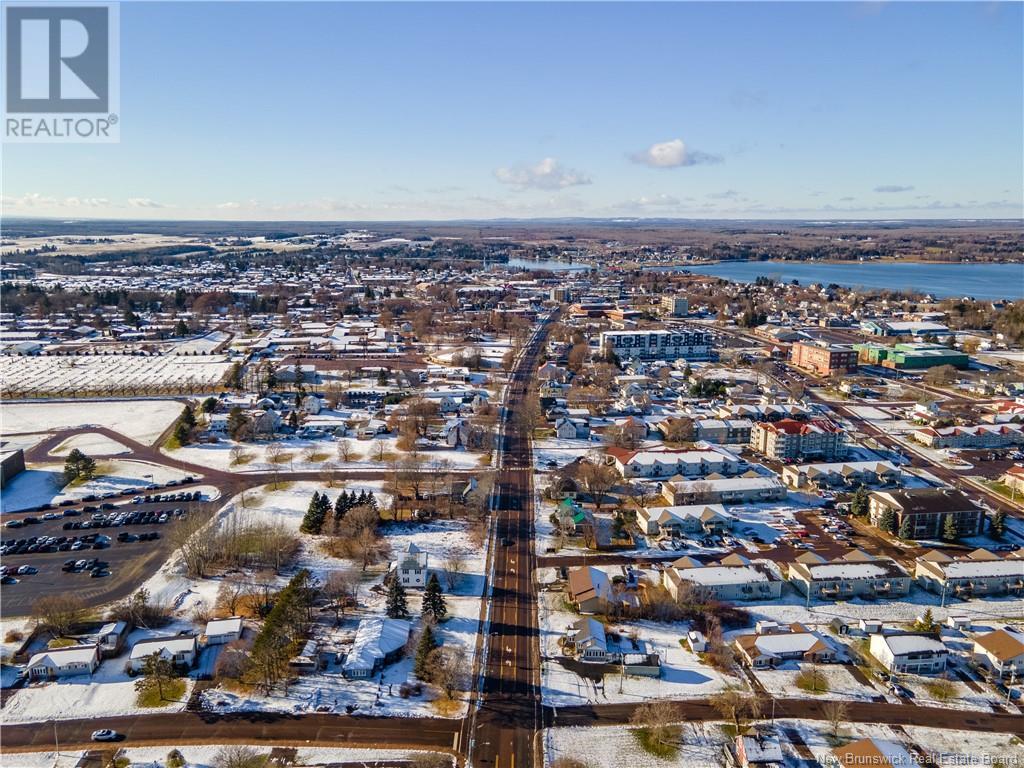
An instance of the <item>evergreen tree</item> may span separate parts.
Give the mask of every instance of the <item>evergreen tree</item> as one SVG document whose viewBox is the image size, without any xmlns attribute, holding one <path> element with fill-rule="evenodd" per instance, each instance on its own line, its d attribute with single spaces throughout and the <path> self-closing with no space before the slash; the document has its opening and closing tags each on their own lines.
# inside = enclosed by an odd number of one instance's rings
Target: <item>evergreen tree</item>
<svg viewBox="0 0 1024 768">
<path fill-rule="evenodd" d="M 293 409 L 290 413 L 288 421 L 290 427 L 294 429 L 298 428 L 299 424 L 298 416 L 297 411 Z"/>
<path fill-rule="evenodd" d="M 942 538 L 944 541 L 951 542 L 955 541 L 959 536 L 959 532 L 955 520 L 952 515 L 947 515 L 944 522 L 942 532 Z"/>
<path fill-rule="evenodd" d="M 440 583 L 436 573 L 432 573 L 425 588 L 422 604 L 422 614 L 424 619 L 429 621 L 438 622 L 445 620 L 447 612 L 447 607 Z"/>
<path fill-rule="evenodd" d="M 190 442 L 191 436 L 191 430 L 187 424 L 182 421 L 179 421 L 176 426 L 173 433 L 174 440 L 180 445 L 186 445 Z"/>
<path fill-rule="evenodd" d="M 994 513 L 990 520 L 989 531 L 991 538 L 1000 539 L 1004 536 L 1005 530 L 1005 523 L 1006 515 L 1004 511 L 1000 510 Z"/>
<path fill-rule="evenodd" d="M 913 538 L 913 529 L 910 517 L 906 515 L 900 525 L 898 535 L 900 539 L 908 540 Z"/>
<path fill-rule="evenodd" d="M 851 503 L 850 511 L 852 515 L 862 517 L 868 515 L 869 505 L 869 500 L 867 492 L 862 486 L 854 494 Z"/>
<path fill-rule="evenodd" d="M 886 509 L 882 514 L 879 521 L 879 526 L 881 530 L 891 534 L 895 534 L 897 527 L 897 518 L 895 512 L 891 509 Z"/>
<path fill-rule="evenodd" d="M 931 609 L 928 607 L 922 617 L 915 621 L 914 628 L 916 631 L 927 632 L 931 632 L 935 631 L 936 627 L 933 615 Z"/>
<path fill-rule="evenodd" d="M 328 501 L 317 492 L 314 492 L 304 517 L 300 526 L 300 530 L 305 533 L 317 534 L 321 531 L 326 515 Z"/>
<path fill-rule="evenodd" d="M 336 522 L 343 519 L 349 510 L 347 493 L 343 490 L 337 498 L 334 505 L 334 518 Z"/>
<path fill-rule="evenodd" d="M 414 672 L 416 676 L 422 680 L 428 680 L 430 666 L 429 668 L 431 654 L 438 646 L 430 624 L 425 624 L 417 644 L 414 663 Z"/>
<path fill-rule="evenodd" d="M 386 600 L 386 613 L 388 617 L 394 619 L 398 618 L 405 619 L 409 618 L 410 614 L 408 608 L 405 590 L 397 574 L 389 582 Z"/>
</svg>

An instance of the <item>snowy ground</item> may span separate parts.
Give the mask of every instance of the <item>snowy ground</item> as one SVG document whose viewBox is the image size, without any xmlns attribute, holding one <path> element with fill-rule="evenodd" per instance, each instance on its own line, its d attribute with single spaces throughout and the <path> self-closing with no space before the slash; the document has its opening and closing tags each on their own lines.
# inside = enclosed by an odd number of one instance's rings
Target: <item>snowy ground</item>
<svg viewBox="0 0 1024 768">
<path fill-rule="evenodd" d="M 297 756 L 299 764 L 305 766 L 327 766 L 339 763 L 351 763 L 392 760 L 411 759 L 421 752 L 381 749 L 331 748 L 307 747 L 301 746 Z M 75 768 L 84 752 L 61 752 L 59 760 L 54 752 L 12 753 L 6 752 L 4 756 L 4 765 L 8 768 Z M 167 755 L 172 748 L 165 747 L 133 747 L 119 751 L 130 760 L 129 768 L 165 768 Z M 185 768 L 211 768 L 215 762 L 215 757 L 223 745 L 185 745 L 179 749 L 186 761 Z M 256 746 L 257 751 L 268 754 L 269 748 Z"/>
<path fill-rule="evenodd" d="M 273 442 L 247 442 L 239 444 L 226 439 L 213 444 L 193 444 L 165 452 L 170 457 L 216 469 L 242 473 L 278 470 L 283 474 L 292 471 L 343 470 L 381 469 L 391 467 L 394 457 L 402 458 L 408 455 L 396 448 L 397 437 L 382 435 L 384 459 L 379 461 L 376 440 L 348 438 L 352 454 L 347 462 L 338 455 L 338 440 L 333 438 L 311 439 L 291 439 L 275 441 L 283 450 L 281 460 L 276 463 L 270 461 L 266 451 Z M 420 450 L 418 456 L 426 467 L 434 466 L 440 469 L 446 465 L 454 469 L 479 469 L 482 452 L 440 447 L 435 450 Z M 232 464 L 231 449 L 240 444 L 244 454 L 243 463 Z"/>
<path fill-rule="evenodd" d="M 136 400 L 64 401 L 22 403 L 16 402 L 4 403 L 3 424 L 3 433 L 46 432 L 95 425 L 106 427 L 137 441 L 148 444 L 152 444 L 181 413 L 184 407 L 182 403 L 174 400 Z M 16 358 L 22 362 L 32 358 Z"/>
<path fill-rule="evenodd" d="M 14 477 L 5 487 L 0 502 L 0 512 L 30 509 L 47 502 L 57 504 L 66 499 L 81 499 L 88 495 L 98 496 L 131 488 L 143 489 L 147 484 L 162 484 L 186 477 L 186 473 L 169 467 L 139 461 L 116 459 L 107 460 L 99 459 L 97 463 L 97 477 L 76 486 L 62 487 L 63 464 L 45 464 L 35 465 Z"/>
<path fill-rule="evenodd" d="M 805 669 L 808 665 L 799 665 L 795 662 L 788 662 L 773 670 L 759 670 L 755 672 L 757 678 L 771 694 L 781 697 L 804 696 L 832 699 L 869 700 L 886 692 L 877 690 L 870 685 L 861 684 L 853 676 L 846 665 L 836 664 L 821 664 L 814 667 L 826 677 L 829 688 L 828 692 L 818 694 L 806 693 L 797 688 L 795 681 L 800 669 Z"/>
<path fill-rule="evenodd" d="M 115 440 L 99 433 L 83 433 L 72 436 L 50 451 L 50 455 L 57 456 L 67 456 L 72 450 L 77 449 L 89 456 L 111 456 L 129 453 L 130 449 Z"/>
<path fill-rule="evenodd" d="M 551 462 L 560 467 L 570 463 L 577 458 L 584 456 L 591 452 L 603 448 L 600 439 L 565 439 L 554 437 L 537 439 L 533 444 L 533 451 L 535 466 L 539 470 L 552 470 Z"/>
<path fill-rule="evenodd" d="M 719 726 L 714 723 L 688 723 L 683 726 L 683 747 L 675 758 L 667 759 L 654 757 L 640 747 L 629 729 L 623 726 L 550 728 L 544 731 L 545 764 L 549 766 L 558 758 L 577 758 L 591 768 L 719 768 L 723 765 L 721 748 L 728 741 Z"/>
<path fill-rule="evenodd" d="M 170 386 L 195 391 L 218 384 L 231 365 L 226 355 L 206 355 L 190 357 L 175 354 L 150 356 L 116 354 L 97 356 L 0 356 L 0 377 L 10 389 L 40 395 L 63 396 L 98 393 L 124 394 L 127 388 L 134 388 L 140 393 L 166 391 Z"/>
<path fill-rule="evenodd" d="M 547 592 L 540 595 L 541 652 L 544 657 L 542 679 L 544 703 L 561 706 L 591 703 L 628 703 L 661 698 L 683 698 L 707 696 L 735 682 L 700 661 L 696 655 L 679 645 L 679 639 L 685 636 L 688 627 L 684 624 L 664 624 L 639 620 L 613 625 L 624 636 L 634 631 L 650 650 L 659 654 L 662 661 L 661 677 L 657 679 L 608 674 L 602 683 L 596 684 L 563 667 L 556 659 L 560 654 L 558 641 L 568 625 L 581 617 L 562 609 L 561 593 Z"/>
</svg>

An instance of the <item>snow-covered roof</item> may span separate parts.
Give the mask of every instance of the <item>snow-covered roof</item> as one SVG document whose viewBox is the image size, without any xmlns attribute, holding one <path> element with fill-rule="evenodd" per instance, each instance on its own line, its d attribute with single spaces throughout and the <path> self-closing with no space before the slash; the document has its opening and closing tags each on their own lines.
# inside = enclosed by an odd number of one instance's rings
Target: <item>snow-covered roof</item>
<svg viewBox="0 0 1024 768">
<path fill-rule="evenodd" d="M 375 667 L 378 661 L 402 647 L 408 640 L 410 629 L 409 621 L 379 617 L 373 617 L 360 621 L 352 647 L 346 658 L 343 669 L 347 672 L 370 670 Z"/>
<path fill-rule="evenodd" d="M 688 581 L 707 586 L 715 586 L 733 584 L 743 584 L 755 582 L 768 582 L 769 578 L 764 572 L 752 565 L 746 566 L 711 566 L 700 568 L 687 568 L 679 575 Z"/>
<path fill-rule="evenodd" d="M 237 634 L 241 632 L 242 624 L 242 617 L 229 617 L 231 618 L 217 619 L 210 620 L 207 624 L 205 634 L 208 636 L 217 636 L 227 634 Z"/>
<path fill-rule="evenodd" d="M 182 653 L 194 650 L 196 645 L 196 638 L 192 636 L 157 638 L 138 642 L 131 648 L 130 659 L 141 659 L 156 653 L 171 655 L 178 653 Z"/>
<path fill-rule="evenodd" d="M 52 666 L 62 666 L 77 663 L 90 663 L 97 655 L 98 651 L 96 645 L 82 645 L 47 650 L 36 654 L 31 657 L 28 663 L 29 668 L 41 665 Z"/>
<path fill-rule="evenodd" d="M 899 656 L 914 653 L 941 653 L 947 650 L 944 644 L 939 640 L 929 636 L 917 634 L 896 634 L 892 635 L 883 635 L 883 641 L 894 656 Z"/>
</svg>

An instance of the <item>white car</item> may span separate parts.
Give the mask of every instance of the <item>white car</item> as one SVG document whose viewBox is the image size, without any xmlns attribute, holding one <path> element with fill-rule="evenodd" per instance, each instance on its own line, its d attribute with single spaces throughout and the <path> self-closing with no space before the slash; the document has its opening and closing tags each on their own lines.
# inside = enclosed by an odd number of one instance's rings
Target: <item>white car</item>
<svg viewBox="0 0 1024 768">
<path fill-rule="evenodd" d="M 114 741 L 119 738 L 119 734 L 115 731 L 108 729 L 102 729 L 92 732 L 91 737 L 92 741 L 97 741 L 101 742 L 108 741 Z"/>
</svg>

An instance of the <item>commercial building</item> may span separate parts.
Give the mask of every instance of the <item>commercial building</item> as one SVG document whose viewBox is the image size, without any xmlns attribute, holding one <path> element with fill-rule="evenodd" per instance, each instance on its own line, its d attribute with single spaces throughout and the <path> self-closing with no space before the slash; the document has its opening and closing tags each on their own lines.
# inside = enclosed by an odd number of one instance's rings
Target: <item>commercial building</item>
<svg viewBox="0 0 1024 768">
<path fill-rule="evenodd" d="M 790 419 L 784 419 L 774 422 L 759 422 L 754 424 L 751 432 L 750 447 L 769 458 L 780 460 L 801 458 L 811 456 L 830 461 L 843 458 L 847 451 L 845 431 L 836 424 L 826 419 L 814 419 L 808 422 L 802 422 Z"/>
<path fill-rule="evenodd" d="M 812 372 L 820 376 L 828 376 L 853 372 L 857 370 L 858 353 L 852 346 L 846 345 L 830 344 L 818 341 L 814 342 L 806 342 L 800 341 L 794 343 L 790 350 L 790 360 L 795 366 Z"/>
<path fill-rule="evenodd" d="M 886 557 L 875 557 L 861 550 L 854 550 L 843 556 L 830 561 L 813 552 L 805 552 L 788 565 L 788 578 L 791 584 L 804 594 L 816 599 L 827 600 L 848 600 L 855 597 L 872 598 L 885 598 L 908 595 L 911 585 L 911 577 L 896 561 Z"/>
<path fill-rule="evenodd" d="M 712 335 L 707 331 L 696 329 L 680 330 L 606 331 L 600 334 L 600 354 L 606 357 L 613 354 L 621 360 L 708 360 L 712 354 Z"/>
<path fill-rule="evenodd" d="M 921 343 L 899 343 L 891 347 L 877 344 L 862 344 L 854 345 L 858 352 L 858 359 L 861 364 L 875 365 L 896 370 L 920 370 L 942 365 L 949 365 L 965 370 L 969 365 L 970 357 L 966 354 L 941 345 Z"/>
<path fill-rule="evenodd" d="M 889 510 L 895 514 L 896 529 L 906 531 L 905 521 L 909 519 L 909 539 L 937 539 L 942 537 L 948 519 L 952 519 L 960 536 L 972 536 L 982 533 L 984 526 L 984 512 L 972 503 L 968 497 L 960 491 L 952 489 L 921 488 L 871 492 L 869 496 L 869 517 L 873 525 L 880 526 L 884 514 Z"/>
</svg>

